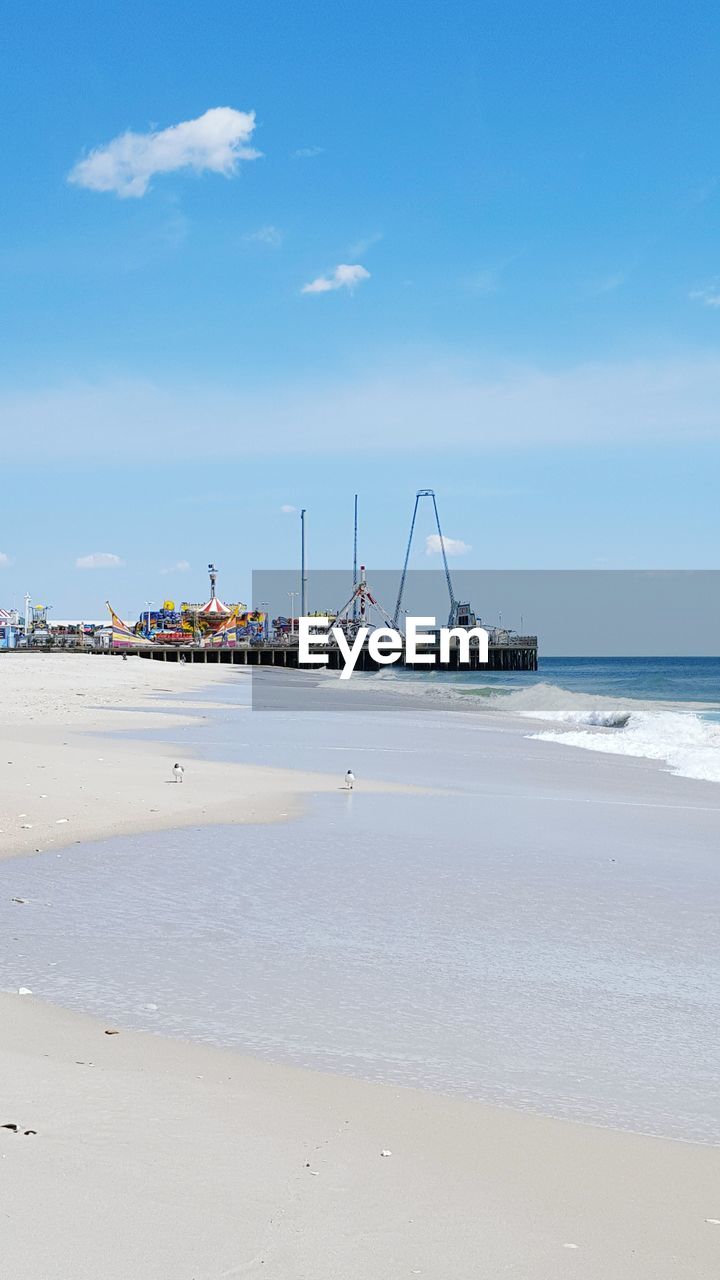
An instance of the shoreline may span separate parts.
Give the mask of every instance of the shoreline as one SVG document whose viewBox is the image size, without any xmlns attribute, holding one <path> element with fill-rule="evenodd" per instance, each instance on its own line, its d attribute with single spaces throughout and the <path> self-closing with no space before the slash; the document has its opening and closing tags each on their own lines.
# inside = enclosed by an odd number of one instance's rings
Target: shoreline
<svg viewBox="0 0 720 1280">
<path fill-rule="evenodd" d="M 5 1264 L 15 1280 L 128 1280 L 210 1280 L 220 1276 L 263 1275 L 279 1280 L 425 1276 L 516 1275 L 535 1280 L 581 1272 L 585 1280 L 710 1280 L 717 1270 L 717 1154 L 713 1148 L 558 1120 L 431 1093 L 266 1063 L 237 1053 L 111 1026 L 25 997 L 0 994 L 2 1124 L 19 1124 L 18 1133 L 0 1128 L 0 1180 L 8 1222 L 3 1243 Z M 42 1231 L 37 1230 L 37 1204 L 43 1204 Z"/>
<path fill-rule="evenodd" d="M 480 1274 L 536 1280 L 579 1275 L 594 1280 L 715 1280 L 720 1246 L 717 1152 L 710 1143 L 651 1136 L 418 1088 L 364 1081 L 354 1076 L 270 1062 L 241 1052 L 110 1023 L 23 995 L 0 992 L 0 1125 L 18 1124 L 19 1132 L 0 1127 L 0 1186 L 7 1218 L 3 1257 L 14 1280 L 206 1280 L 255 1275 L 277 1280 L 391 1280 L 414 1275 L 442 1280 Z M 227 672 L 188 678 L 187 670 L 147 662 L 89 664 L 83 689 L 65 656 L 44 658 L 42 681 L 33 655 L 33 688 L 4 685 L 6 759 L 0 758 L 1 856 L 15 857 L 112 836 L 227 823 L 288 821 L 302 811 L 305 796 L 341 788 L 338 774 L 204 760 L 187 754 L 184 784 L 172 782 L 173 743 L 118 739 L 111 732 L 194 724 L 219 700 L 188 708 L 181 695 L 227 683 Z M 639 784 L 655 809 L 668 781 L 654 766 L 633 768 L 599 757 L 592 797 L 584 790 L 590 761 L 576 751 L 572 784 L 563 781 L 562 803 L 606 804 L 618 768 L 628 789 L 611 803 L 637 805 Z M 419 794 L 430 789 L 363 779 L 361 790 Z M 528 744 L 525 757 L 555 777 L 554 755 Z M 696 785 L 677 778 L 669 783 L 679 798 Z M 500 796 L 502 813 L 514 796 Z M 555 804 L 554 793 L 534 799 Z"/>
<path fill-rule="evenodd" d="M 172 742 L 172 728 L 203 719 L 203 705 L 194 710 L 172 697 L 228 684 L 226 671 L 151 663 L 139 659 L 99 663 L 96 655 L 13 655 L 11 665 L 0 660 L 0 677 L 3 699 L 3 755 L 0 759 L 0 859 L 35 855 L 105 838 L 206 825 L 237 825 L 289 821 L 303 811 L 304 798 L 341 788 L 342 778 L 326 773 L 187 758 L 187 747 Z M 159 727 L 170 731 L 163 743 L 117 738 L 113 733 Z M 419 788 L 369 779 L 363 783 L 364 791 L 418 793 Z M 184 752 L 186 772 L 181 785 L 172 776 L 172 763 Z M 82 668 L 67 660 L 73 656 Z"/>
</svg>

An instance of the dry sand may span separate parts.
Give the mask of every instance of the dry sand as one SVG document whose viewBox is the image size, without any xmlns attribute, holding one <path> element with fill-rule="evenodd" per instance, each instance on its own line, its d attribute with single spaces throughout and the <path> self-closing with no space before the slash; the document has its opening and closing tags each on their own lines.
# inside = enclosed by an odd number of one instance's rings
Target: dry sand
<svg viewBox="0 0 720 1280">
<path fill-rule="evenodd" d="M 171 767 L 184 749 L 171 743 L 136 743 L 91 735 L 116 730 L 161 726 L 171 728 L 205 712 L 205 706 L 192 711 L 172 698 L 218 684 L 218 701 L 222 702 L 222 687 L 231 676 L 215 667 L 157 663 L 137 658 L 122 659 L 101 655 L 20 653 L 0 654 L 0 699 L 2 727 L 0 750 L 0 857 L 43 852 L 108 836 L 208 824 L 284 821 L 298 814 L 304 795 L 338 789 L 341 778 L 315 773 L 182 759 L 186 771 L 182 785 L 175 782 Z M 365 791 L 413 790 L 378 781 L 366 782 Z"/>
<path fill-rule="evenodd" d="M 97 1021 L 42 1005 L 30 995 L 4 994 L 0 996 L 0 1127 L 0 1152 L 0 1274 L 11 1280 L 210 1280 L 254 1275 L 276 1280 L 395 1280 L 410 1275 L 436 1280 L 557 1280 L 716 1280 L 720 1267 L 720 1188 L 717 1149 L 575 1125 L 447 1097 L 260 1063 L 237 1054 L 123 1030 L 112 1036 Z M 168 781 L 173 747 L 135 746 L 85 735 L 101 728 L 143 723 L 143 714 L 123 709 L 150 706 L 159 690 L 183 692 L 227 678 L 219 672 L 96 657 L 0 655 L 4 745 L 1 761 L 3 850 L 15 854 L 107 834 L 213 821 L 271 820 L 293 812 L 305 792 L 339 785 L 335 777 L 192 762 L 181 787 Z"/>
</svg>

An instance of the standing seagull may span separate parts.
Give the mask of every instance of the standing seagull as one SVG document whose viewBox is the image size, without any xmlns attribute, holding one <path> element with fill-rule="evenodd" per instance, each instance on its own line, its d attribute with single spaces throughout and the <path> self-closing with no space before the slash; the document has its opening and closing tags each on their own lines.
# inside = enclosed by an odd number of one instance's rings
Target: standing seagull
<svg viewBox="0 0 720 1280">
<path fill-rule="evenodd" d="M 345 776 L 345 785 L 347 789 L 352 790 L 354 785 L 355 777 L 351 769 L 348 769 Z"/>
<path fill-rule="evenodd" d="M 182 765 L 176 762 L 173 767 L 173 773 L 176 783 L 180 783 L 183 781 L 184 769 Z"/>
</svg>

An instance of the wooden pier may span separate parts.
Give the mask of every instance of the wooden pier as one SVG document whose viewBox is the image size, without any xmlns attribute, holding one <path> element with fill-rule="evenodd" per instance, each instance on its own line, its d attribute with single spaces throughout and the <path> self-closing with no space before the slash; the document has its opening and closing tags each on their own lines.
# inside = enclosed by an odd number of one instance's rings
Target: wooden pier
<svg viewBox="0 0 720 1280">
<path fill-rule="evenodd" d="M 137 655 L 147 659 L 166 662 L 177 662 L 182 659 L 191 663 L 255 666 L 269 666 L 316 671 L 321 668 L 298 663 L 298 645 L 272 642 L 264 642 L 245 646 L 209 648 L 198 646 L 160 646 L 117 649 L 112 651 L 117 656 L 122 652 Z M 403 653 L 395 666 L 416 667 L 421 671 L 436 670 L 537 671 L 537 636 L 512 636 L 507 643 L 490 644 L 487 663 L 478 663 L 478 650 L 470 648 L 470 663 L 460 665 L 458 650 L 451 650 L 449 663 L 440 664 L 439 650 L 427 649 L 428 655 L 436 657 L 433 665 L 408 663 Z M 366 645 L 360 653 L 355 669 L 359 671 L 379 670 L 379 665 L 371 656 Z M 325 650 L 329 659 L 326 669 L 339 670 L 343 664 L 339 648 L 329 644 Z"/>
</svg>

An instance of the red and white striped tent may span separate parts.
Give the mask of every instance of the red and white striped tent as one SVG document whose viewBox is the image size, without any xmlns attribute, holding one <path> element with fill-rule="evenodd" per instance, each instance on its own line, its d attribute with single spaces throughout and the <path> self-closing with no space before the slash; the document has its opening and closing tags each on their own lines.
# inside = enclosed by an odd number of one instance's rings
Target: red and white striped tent
<svg viewBox="0 0 720 1280">
<path fill-rule="evenodd" d="M 0 607 L 0 627 L 15 626 L 18 624 L 18 615 L 16 611 L 9 611 Z"/>
<path fill-rule="evenodd" d="M 227 606 L 217 597 L 213 596 L 203 607 L 199 612 L 199 617 L 204 618 L 210 621 L 215 620 L 219 620 L 231 616 L 231 609 Z"/>
</svg>

